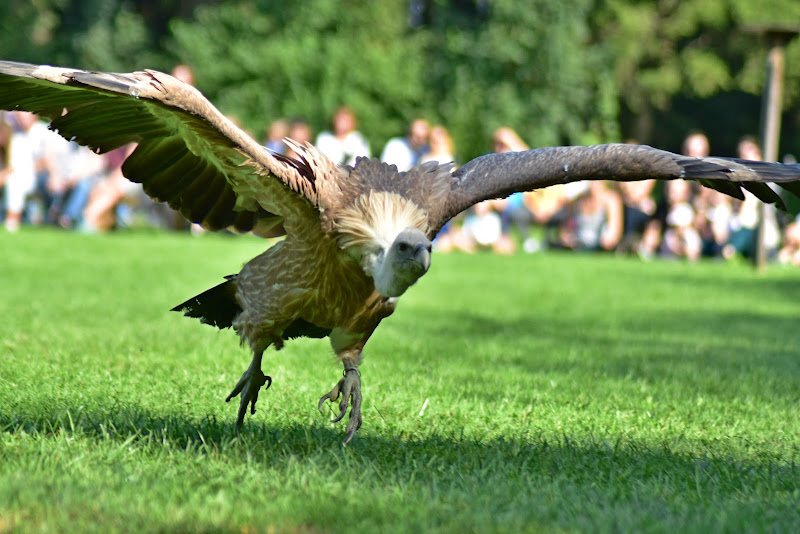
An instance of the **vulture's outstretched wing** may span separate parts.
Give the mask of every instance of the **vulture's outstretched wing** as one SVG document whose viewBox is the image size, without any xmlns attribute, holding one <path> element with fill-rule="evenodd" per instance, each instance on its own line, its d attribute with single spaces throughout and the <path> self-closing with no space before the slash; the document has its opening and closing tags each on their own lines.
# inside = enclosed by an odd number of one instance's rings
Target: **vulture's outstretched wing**
<svg viewBox="0 0 800 534">
<path fill-rule="evenodd" d="M 646 146 L 623 144 L 609 144 L 593 146 L 552 147 L 526 151 L 484 155 L 472 160 L 455 171 L 452 176 L 453 181 L 440 220 L 432 221 L 432 226 L 437 232 L 447 220 L 476 203 L 487 199 L 504 197 L 515 192 L 529 191 L 554 185 L 584 180 L 634 181 L 648 179 L 685 179 L 695 181 L 739 199 L 744 199 L 743 189 L 751 192 L 763 201 L 783 206 L 782 199 L 764 182 L 773 182 L 800 197 L 800 165 L 789 165 L 715 157 L 699 158 L 684 156 Z"/>
<path fill-rule="evenodd" d="M 314 176 L 305 163 L 273 155 L 225 117 L 193 87 L 165 74 L 149 70 L 125 74 L 107 73 L 0 61 L 0 109 L 30 111 L 51 121 L 51 128 L 63 136 L 102 153 L 132 143 L 139 145 L 122 166 L 126 178 L 142 183 L 146 193 L 156 200 L 166 202 L 190 220 L 212 230 L 231 228 L 237 231 L 250 231 L 266 237 L 283 235 L 292 215 L 304 210 L 300 204 L 316 204 Z"/>
</svg>

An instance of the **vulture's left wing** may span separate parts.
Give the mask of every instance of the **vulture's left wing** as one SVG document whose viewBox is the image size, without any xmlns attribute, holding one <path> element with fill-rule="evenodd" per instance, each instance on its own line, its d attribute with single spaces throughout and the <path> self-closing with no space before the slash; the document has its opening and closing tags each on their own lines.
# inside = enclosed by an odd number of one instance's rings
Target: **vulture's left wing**
<svg viewBox="0 0 800 534">
<path fill-rule="evenodd" d="M 146 193 L 156 200 L 166 202 L 190 220 L 212 230 L 231 228 L 237 231 L 252 231 L 263 236 L 283 236 L 293 217 L 306 206 L 316 204 L 316 193 L 313 173 L 304 163 L 280 157 L 269 152 L 224 116 L 193 87 L 163 73 L 148 70 L 124 74 L 107 73 L 0 61 L 0 109 L 30 111 L 51 121 L 51 128 L 63 136 L 102 153 L 132 143 L 138 144 L 123 166 L 123 174 L 133 181 L 142 183 Z"/>
<path fill-rule="evenodd" d="M 552 147 L 519 152 L 489 154 L 472 160 L 455 171 L 452 176 L 451 189 L 443 206 L 435 210 L 438 217 L 430 224 L 436 232 L 452 217 L 476 203 L 484 200 L 503 197 L 516 192 L 529 191 L 555 185 L 584 180 L 634 181 L 648 179 L 683 179 L 695 181 L 739 199 L 744 199 L 743 189 L 751 192 L 763 201 L 783 207 L 782 199 L 765 183 L 773 182 L 800 197 L 800 165 L 789 165 L 715 157 L 699 158 L 684 156 L 646 146 L 623 144 L 608 144 L 593 146 Z"/>
</svg>

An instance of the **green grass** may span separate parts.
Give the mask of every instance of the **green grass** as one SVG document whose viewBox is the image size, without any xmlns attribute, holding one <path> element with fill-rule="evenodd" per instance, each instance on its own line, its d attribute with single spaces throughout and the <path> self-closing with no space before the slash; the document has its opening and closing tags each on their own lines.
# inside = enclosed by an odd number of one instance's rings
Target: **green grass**
<svg viewBox="0 0 800 534">
<path fill-rule="evenodd" d="M 235 406 L 222 401 L 250 361 L 231 331 L 220 332 L 166 310 L 235 271 L 265 245 L 258 239 L 137 233 L 96 236 L 29 230 L 0 238 L 0 532 L 158 531 L 165 532 L 592 532 L 615 531 L 684 532 L 798 532 L 800 526 L 800 271 L 774 268 L 759 276 L 740 264 L 659 262 L 591 255 L 436 255 L 431 272 L 402 299 L 395 315 L 384 321 L 368 345 L 363 366 L 364 425 L 350 446 L 342 447 L 343 425 L 332 425 L 316 412 L 316 401 L 342 375 L 325 340 L 300 340 L 265 358 L 264 369 L 275 381 L 238 437 L 234 434 Z"/>
</svg>

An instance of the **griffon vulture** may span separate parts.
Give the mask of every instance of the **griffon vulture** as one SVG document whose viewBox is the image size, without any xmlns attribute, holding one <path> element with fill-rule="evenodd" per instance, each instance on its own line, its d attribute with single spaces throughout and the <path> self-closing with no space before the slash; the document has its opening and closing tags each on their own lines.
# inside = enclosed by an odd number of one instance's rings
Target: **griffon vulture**
<svg viewBox="0 0 800 534">
<path fill-rule="evenodd" d="M 209 230 L 230 229 L 266 237 L 286 236 L 221 284 L 178 305 L 175 309 L 219 328 L 232 327 L 253 352 L 252 362 L 226 400 L 241 396 L 236 428 L 242 425 L 248 406 L 253 414 L 260 389 L 272 381 L 261 368 L 263 351 L 271 346 L 280 351 L 285 340 L 301 336 L 328 338 L 344 369 L 342 379 L 318 401 L 320 410 L 326 400 L 338 403 L 340 422 L 350 407 L 345 444 L 362 424 L 360 363 L 363 348 L 378 324 L 394 311 L 397 299 L 427 271 L 431 262 L 431 241 L 448 220 L 479 201 L 558 184 L 590 179 L 630 181 L 652 178 L 693 180 L 741 199 L 745 188 L 764 201 L 782 205 L 780 197 L 763 182 L 775 182 L 797 196 L 800 192 L 800 166 L 719 158 L 691 158 L 645 146 L 617 144 L 541 148 L 524 152 L 482 155 L 454 171 L 451 163 L 424 163 L 404 172 L 375 159 L 360 158 L 354 167 L 339 167 L 312 146 L 287 141 L 298 155 L 294 160 L 267 151 L 213 107 L 195 88 L 153 70 L 116 74 L 0 61 L 0 109 L 30 111 L 50 120 L 53 131 L 102 153 L 133 142 L 138 146 L 124 163 L 123 173 L 154 199 L 165 202 L 189 219 Z"/>
</svg>

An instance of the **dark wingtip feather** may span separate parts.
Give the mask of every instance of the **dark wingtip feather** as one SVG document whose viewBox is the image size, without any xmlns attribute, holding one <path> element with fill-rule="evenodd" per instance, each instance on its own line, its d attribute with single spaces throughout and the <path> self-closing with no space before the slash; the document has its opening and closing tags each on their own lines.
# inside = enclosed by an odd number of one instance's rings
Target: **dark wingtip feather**
<svg viewBox="0 0 800 534">
<path fill-rule="evenodd" d="M 800 199 L 800 182 L 782 182 L 777 184 L 782 188 Z"/>
<path fill-rule="evenodd" d="M 771 189 L 767 184 L 763 183 L 750 182 L 746 182 L 741 184 L 743 188 L 750 192 L 763 202 L 770 204 L 774 204 L 781 210 L 785 211 L 786 207 L 783 201 L 776 192 Z"/>
</svg>

